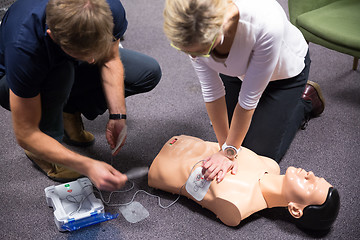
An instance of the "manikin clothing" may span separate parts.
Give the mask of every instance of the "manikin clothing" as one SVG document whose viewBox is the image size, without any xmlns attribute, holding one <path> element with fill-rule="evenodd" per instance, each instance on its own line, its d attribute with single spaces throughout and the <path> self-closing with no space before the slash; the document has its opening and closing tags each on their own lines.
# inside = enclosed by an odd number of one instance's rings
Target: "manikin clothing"
<svg viewBox="0 0 360 240">
<path fill-rule="evenodd" d="M 19 97 L 28 98 L 34 97 L 39 94 L 44 82 L 52 70 L 72 58 L 64 53 L 58 45 L 54 43 L 48 34 L 46 33 L 47 29 L 45 11 L 48 0 L 17 0 L 9 9 L 3 18 L 0 30 L 0 79 L 6 74 L 6 79 L 11 90 Z M 112 12 L 115 26 L 113 32 L 114 37 L 118 39 L 123 35 L 127 27 L 127 22 L 124 9 L 119 0 L 107 0 Z M 16 14 L 16 17 L 11 16 Z"/>
<path fill-rule="evenodd" d="M 219 76 L 220 73 L 230 76 L 236 76 L 243 80 L 238 100 L 241 107 L 248 110 L 256 108 L 262 94 L 270 81 L 286 79 L 296 76 L 304 69 L 304 59 L 308 50 L 308 46 L 304 38 L 299 30 L 289 22 L 285 13 L 281 6 L 274 0 L 233 0 L 239 11 L 240 16 L 235 37 L 231 48 L 228 57 L 222 61 L 213 57 L 206 58 L 202 57 L 191 58 L 192 62 L 200 81 L 205 102 L 211 102 L 225 95 L 225 91 L 222 81 Z"/>
</svg>

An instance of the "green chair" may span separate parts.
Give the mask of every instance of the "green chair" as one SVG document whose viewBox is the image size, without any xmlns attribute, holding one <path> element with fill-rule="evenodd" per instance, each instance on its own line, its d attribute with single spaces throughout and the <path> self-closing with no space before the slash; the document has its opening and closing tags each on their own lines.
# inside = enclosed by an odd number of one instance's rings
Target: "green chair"
<svg viewBox="0 0 360 240">
<path fill-rule="evenodd" d="M 336 51 L 350 55 L 354 57 L 353 70 L 357 69 L 359 57 L 360 57 L 360 0 L 288 0 L 289 12 L 291 22 L 300 29 L 307 41 L 317 44 Z"/>
</svg>

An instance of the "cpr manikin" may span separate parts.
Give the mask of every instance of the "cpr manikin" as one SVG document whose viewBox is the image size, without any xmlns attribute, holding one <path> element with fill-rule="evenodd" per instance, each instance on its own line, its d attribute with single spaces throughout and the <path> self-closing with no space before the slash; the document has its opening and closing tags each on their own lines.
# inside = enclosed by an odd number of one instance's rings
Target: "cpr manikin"
<svg viewBox="0 0 360 240">
<path fill-rule="evenodd" d="M 328 229 L 337 217 L 340 201 L 338 193 L 325 179 L 316 177 L 313 173 L 299 168 L 289 167 L 284 175 L 280 175 L 280 170 L 278 164 L 270 158 L 260 156 L 245 148 L 240 151 L 237 159 L 239 167 L 236 176 L 229 172 L 221 183 L 212 180 L 206 193 L 201 200 L 196 200 L 191 193 L 184 187 L 193 171 L 203 164 L 201 160 L 218 151 L 220 146 L 216 143 L 208 142 L 194 137 L 181 135 L 171 138 L 163 147 L 154 160 L 149 170 L 148 179 L 149 186 L 176 194 L 180 194 L 192 199 L 202 206 L 215 213 L 224 224 L 231 226 L 236 226 L 244 219 L 252 214 L 265 208 L 280 207 L 287 207 L 292 216 L 296 218 L 301 227 L 313 229 Z"/>
</svg>

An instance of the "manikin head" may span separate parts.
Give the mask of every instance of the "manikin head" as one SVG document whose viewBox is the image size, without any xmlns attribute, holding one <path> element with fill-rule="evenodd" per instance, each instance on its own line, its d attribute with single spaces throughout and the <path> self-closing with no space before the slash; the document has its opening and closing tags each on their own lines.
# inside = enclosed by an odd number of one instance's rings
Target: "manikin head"
<svg viewBox="0 0 360 240">
<path fill-rule="evenodd" d="M 283 188 L 283 193 L 288 201 L 288 209 L 291 215 L 297 219 L 297 224 L 302 228 L 318 230 L 328 229 L 336 219 L 340 205 L 340 200 L 338 192 L 323 178 L 316 177 L 312 172 L 307 172 L 300 168 L 289 167 L 286 172 Z"/>
</svg>

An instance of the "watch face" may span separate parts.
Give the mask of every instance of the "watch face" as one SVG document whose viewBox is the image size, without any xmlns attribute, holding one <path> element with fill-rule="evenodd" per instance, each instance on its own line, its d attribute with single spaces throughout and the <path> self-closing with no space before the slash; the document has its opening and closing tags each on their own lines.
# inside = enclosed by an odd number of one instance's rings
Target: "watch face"
<svg viewBox="0 0 360 240">
<path fill-rule="evenodd" d="M 235 150 L 231 148 L 226 148 L 225 151 L 226 156 L 230 158 L 234 158 L 236 154 Z"/>
</svg>

